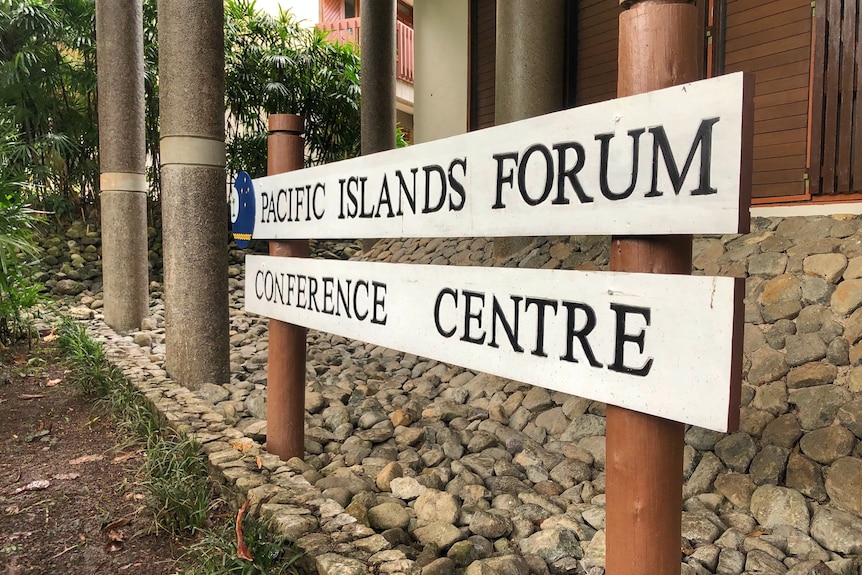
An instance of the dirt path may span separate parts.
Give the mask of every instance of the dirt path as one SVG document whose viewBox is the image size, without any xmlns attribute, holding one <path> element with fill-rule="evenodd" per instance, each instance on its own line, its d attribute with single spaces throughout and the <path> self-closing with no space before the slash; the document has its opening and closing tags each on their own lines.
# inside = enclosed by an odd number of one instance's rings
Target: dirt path
<svg viewBox="0 0 862 575">
<path fill-rule="evenodd" d="M 64 378 L 65 373 L 54 345 L 38 342 L 30 349 L 25 345 L 0 351 L 0 575 L 73 573 L 78 574 L 128 573 L 134 575 L 164 575 L 176 572 L 181 549 L 169 536 L 148 534 L 151 522 L 143 509 L 144 491 L 137 475 L 143 455 L 134 448 L 123 448 L 121 439 L 106 413 L 80 397 Z"/>
</svg>

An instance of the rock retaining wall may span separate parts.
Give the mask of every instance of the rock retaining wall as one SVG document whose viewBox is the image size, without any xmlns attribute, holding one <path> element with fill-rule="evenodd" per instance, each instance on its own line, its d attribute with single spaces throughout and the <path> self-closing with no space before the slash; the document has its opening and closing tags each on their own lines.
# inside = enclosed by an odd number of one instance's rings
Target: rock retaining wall
<svg viewBox="0 0 862 575">
<path fill-rule="evenodd" d="M 265 453 L 266 320 L 242 312 L 242 252 L 235 252 L 231 270 L 231 382 L 215 382 L 194 394 L 172 383 L 163 370 L 163 312 L 159 285 L 154 283 L 152 315 L 144 332 L 117 336 L 96 319 L 93 324 L 119 362 L 174 423 L 200 437 L 215 471 L 241 500 L 247 493 L 257 511 L 309 552 L 309 565 L 322 574 L 368 573 L 476 574 L 491 573 L 603 573 L 604 558 L 604 408 L 602 404 L 326 334 L 309 333 L 306 458 L 282 462 Z M 694 273 L 746 277 L 745 364 L 740 431 L 727 435 L 692 427 L 685 434 L 683 537 L 681 552 L 683 574 L 723 573 L 860 574 L 862 560 L 862 220 L 852 217 L 754 219 L 750 235 L 695 238 Z M 363 257 L 378 261 L 492 266 L 493 243 L 483 239 L 445 240 L 383 240 Z M 537 238 L 522 252 L 496 265 L 542 268 L 604 269 L 608 261 L 608 238 Z M 98 313 L 99 294 L 84 292 L 67 301 L 81 318 Z M 320 245 L 331 256 L 351 255 L 356 246 Z"/>
</svg>

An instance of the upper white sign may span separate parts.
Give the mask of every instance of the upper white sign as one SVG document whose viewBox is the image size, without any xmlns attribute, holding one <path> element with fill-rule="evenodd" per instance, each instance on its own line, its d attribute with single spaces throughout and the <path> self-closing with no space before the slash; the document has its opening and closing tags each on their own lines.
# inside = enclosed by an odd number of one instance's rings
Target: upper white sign
<svg viewBox="0 0 862 575">
<path fill-rule="evenodd" d="M 254 180 L 242 173 L 231 198 L 235 237 L 271 239 L 400 237 L 442 237 L 605 234 L 631 235 L 747 232 L 749 191 L 741 182 L 743 145 L 744 74 L 738 73 L 643 94 L 576 108 L 436 141 Z"/>
</svg>

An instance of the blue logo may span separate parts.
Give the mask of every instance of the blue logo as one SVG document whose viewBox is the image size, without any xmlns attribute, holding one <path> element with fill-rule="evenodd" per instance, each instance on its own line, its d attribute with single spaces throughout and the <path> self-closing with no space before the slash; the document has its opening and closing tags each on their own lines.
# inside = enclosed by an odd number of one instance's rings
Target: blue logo
<svg viewBox="0 0 862 575">
<path fill-rule="evenodd" d="M 230 197 L 230 215 L 232 226 L 232 234 L 238 248 L 245 248 L 251 240 L 254 228 L 256 211 L 254 187 L 250 176 L 244 171 L 237 175 Z"/>
</svg>

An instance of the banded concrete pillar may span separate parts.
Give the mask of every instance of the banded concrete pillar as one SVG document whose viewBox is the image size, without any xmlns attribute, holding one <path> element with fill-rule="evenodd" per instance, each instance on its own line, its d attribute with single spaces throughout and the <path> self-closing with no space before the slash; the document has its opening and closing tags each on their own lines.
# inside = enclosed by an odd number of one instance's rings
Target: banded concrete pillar
<svg viewBox="0 0 862 575">
<path fill-rule="evenodd" d="M 497 30 L 495 88 L 495 124 L 499 125 L 556 111 L 563 109 L 564 72 L 565 0 L 506 0 L 497 2 Z M 494 238 L 495 257 L 499 259 L 507 257 L 524 248 L 528 242 L 527 238 Z"/>
<path fill-rule="evenodd" d="M 181 384 L 194 389 L 205 383 L 223 383 L 229 380 L 229 322 L 227 274 L 228 218 L 226 195 L 224 132 L 224 83 L 223 0 L 158 0 L 158 14 L 162 197 L 166 336 L 166 370 Z"/>
<path fill-rule="evenodd" d="M 138 330 L 148 311 L 147 206 L 147 187 L 145 175 L 144 80 L 142 5 L 138 2 L 116 2 L 109 0 L 97 0 L 96 7 L 97 59 L 99 106 L 100 201 L 101 211 L 104 310 L 105 322 L 117 331 Z"/>
<path fill-rule="evenodd" d="M 395 148 L 396 110 L 396 0 L 373 0 L 360 3 L 361 25 L 360 29 L 361 57 L 361 154 L 366 155 Z M 364 238 L 362 242 L 363 249 L 368 250 L 377 242 L 377 238 Z"/>
</svg>

